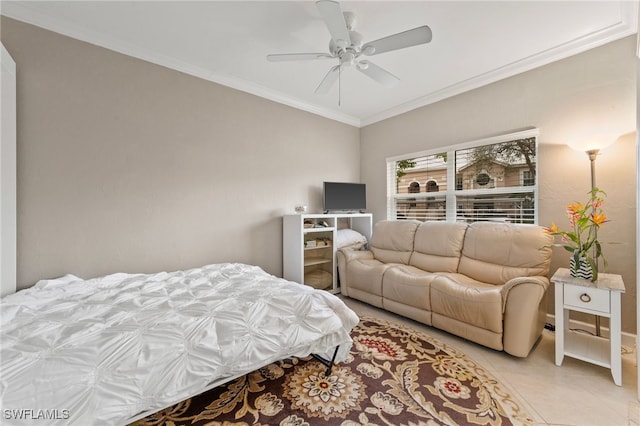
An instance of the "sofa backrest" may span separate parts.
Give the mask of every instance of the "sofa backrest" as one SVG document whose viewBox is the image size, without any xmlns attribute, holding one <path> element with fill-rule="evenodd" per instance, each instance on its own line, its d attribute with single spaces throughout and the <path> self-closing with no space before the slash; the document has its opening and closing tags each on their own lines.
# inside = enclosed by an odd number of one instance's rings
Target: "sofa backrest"
<svg viewBox="0 0 640 426">
<path fill-rule="evenodd" d="M 421 222 L 412 220 L 385 220 L 377 222 L 374 226 L 372 237 L 370 243 L 370 248 L 375 258 L 384 263 L 397 263 L 408 264 L 413 249 L 415 232 Z"/>
<path fill-rule="evenodd" d="M 476 222 L 469 225 L 466 232 L 458 272 L 480 281 L 498 285 L 518 276 L 546 276 L 549 271 L 552 251 L 550 247 L 545 247 L 553 243 L 553 237 L 545 232 L 543 227 L 532 225 L 523 225 L 488 222 Z"/>
<path fill-rule="evenodd" d="M 452 223 L 437 221 L 428 221 L 420 224 L 415 234 L 414 245 L 414 251 L 410 259 L 410 264 L 420 269 L 431 272 L 457 272 L 459 262 L 463 245 L 465 233 L 467 227 L 467 223 Z"/>
</svg>

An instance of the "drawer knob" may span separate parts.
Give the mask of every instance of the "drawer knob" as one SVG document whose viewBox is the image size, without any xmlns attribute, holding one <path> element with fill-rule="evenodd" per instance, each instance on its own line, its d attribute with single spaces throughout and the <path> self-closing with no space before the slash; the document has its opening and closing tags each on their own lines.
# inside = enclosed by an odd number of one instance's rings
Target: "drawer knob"
<svg viewBox="0 0 640 426">
<path fill-rule="evenodd" d="M 590 296 L 586 293 L 584 293 L 580 295 L 580 299 L 582 302 L 589 303 L 591 300 L 591 296 Z"/>
</svg>

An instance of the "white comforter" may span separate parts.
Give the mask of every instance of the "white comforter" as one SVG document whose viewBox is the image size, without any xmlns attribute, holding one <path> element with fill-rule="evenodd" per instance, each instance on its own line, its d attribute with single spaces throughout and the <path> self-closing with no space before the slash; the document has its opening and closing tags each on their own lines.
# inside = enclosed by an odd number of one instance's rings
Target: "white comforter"
<svg viewBox="0 0 640 426">
<path fill-rule="evenodd" d="M 40 282 L 31 288 L 1 299 L 0 395 L 2 399 L 1 424 L 51 424 L 98 425 L 121 424 L 143 412 L 155 411 L 279 359 L 318 353 L 331 356 L 336 345 L 340 345 L 337 361 L 345 360 L 351 345 L 350 331 L 358 321 L 357 316 L 338 298 L 326 292 L 275 277 L 254 266 L 239 264 L 215 264 L 191 270 L 148 275 L 120 273 L 85 281 L 73 276 Z"/>
</svg>

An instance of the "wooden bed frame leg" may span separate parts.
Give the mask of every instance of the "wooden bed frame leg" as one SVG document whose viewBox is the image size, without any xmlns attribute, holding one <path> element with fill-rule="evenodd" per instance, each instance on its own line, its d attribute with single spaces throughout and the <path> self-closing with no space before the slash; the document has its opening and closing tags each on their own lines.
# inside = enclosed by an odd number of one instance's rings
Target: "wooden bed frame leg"
<svg viewBox="0 0 640 426">
<path fill-rule="evenodd" d="M 339 344 L 335 349 L 331 360 L 330 361 L 316 354 L 311 354 L 312 356 L 320 362 L 327 367 L 325 374 L 325 377 L 327 377 L 331 374 L 332 368 L 335 362 L 335 359 L 337 355 L 339 347 Z"/>
</svg>

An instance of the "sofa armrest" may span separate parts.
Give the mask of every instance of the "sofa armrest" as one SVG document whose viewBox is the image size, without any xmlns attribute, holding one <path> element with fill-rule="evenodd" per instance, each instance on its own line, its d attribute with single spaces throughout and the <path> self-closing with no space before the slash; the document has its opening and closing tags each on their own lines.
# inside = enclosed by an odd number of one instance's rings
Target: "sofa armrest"
<svg viewBox="0 0 640 426">
<path fill-rule="evenodd" d="M 549 285 L 548 277 L 538 276 L 532 277 L 520 277 L 514 278 L 505 283 L 501 290 L 502 294 L 504 318 L 503 327 L 504 327 L 503 344 L 505 352 L 520 357 L 526 357 L 541 334 L 546 320 L 547 289 Z"/>
<path fill-rule="evenodd" d="M 337 249 L 336 255 L 338 266 L 338 271 L 340 283 L 340 290 L 342 294 L 349 296 L 349 283 L 347 271 L 347 263 L 348 263 L 356 259 L 373 259 L 374 257 L 372 252 L 368 250 L 355 250 L 347 248 Z"/>
</svg>

